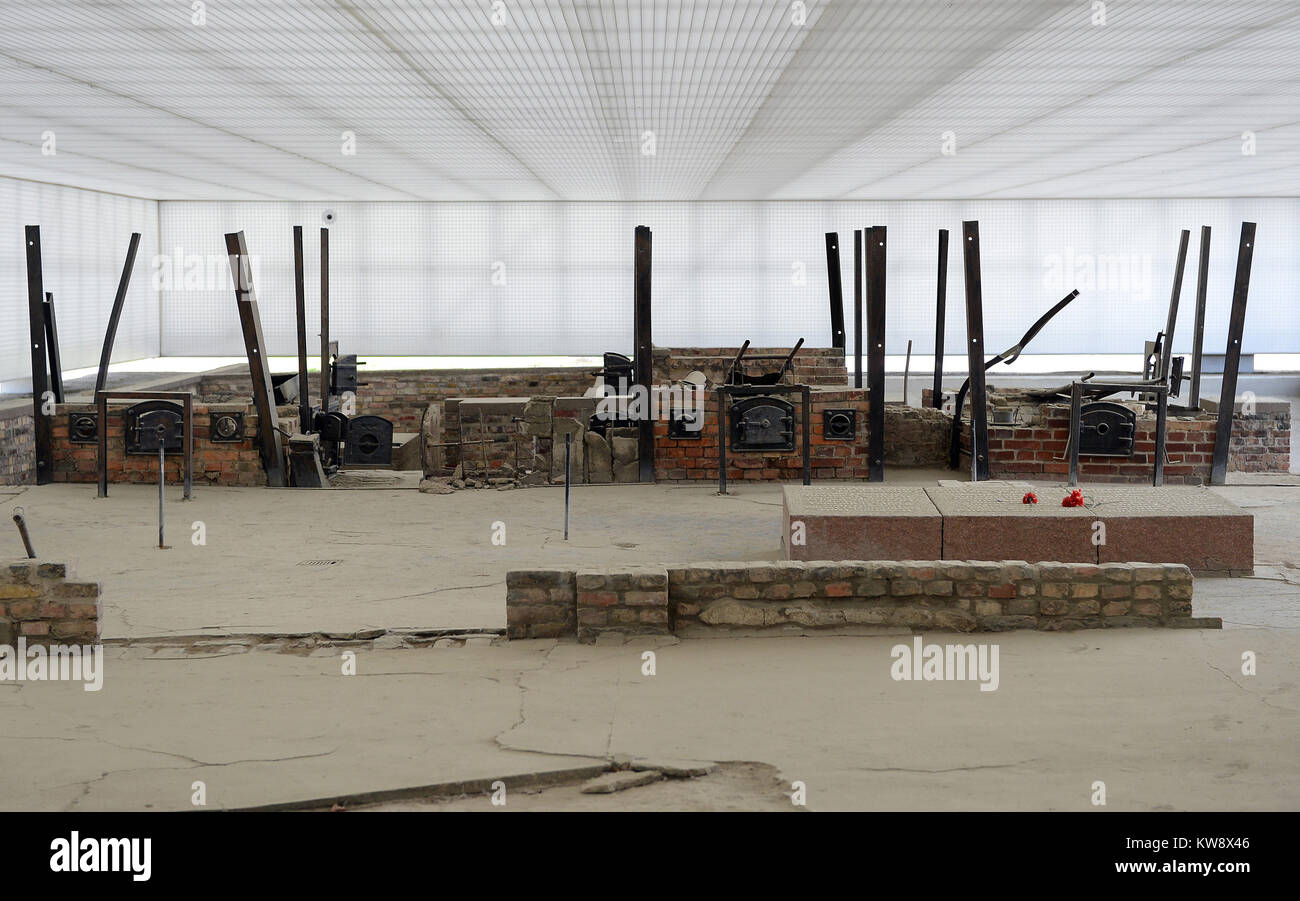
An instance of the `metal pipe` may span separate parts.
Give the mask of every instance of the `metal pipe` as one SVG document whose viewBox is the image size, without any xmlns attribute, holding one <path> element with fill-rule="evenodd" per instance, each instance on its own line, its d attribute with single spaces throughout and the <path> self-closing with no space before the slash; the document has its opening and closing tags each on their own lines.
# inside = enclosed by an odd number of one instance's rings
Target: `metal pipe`
<svg viewBox="0 0 1300 901">
<path fill-rule="evenodd" d="M 34 550 L 24 516 L 24 508 L 18 506 L 14 511 L 12 518 L 17 526 L 28 557 L 34 560 L 37 556 Z"/>
<path fill-rule="evenodd" d="M 565 475 L 564 494 L 564 540 L 568 541 L 569 533 L 570 511 L 570 478 L 572 433 L 565 432 L 565 458 L 564 471 Z"/>
<path fill-rule="evenodd" d="M 905 368 L 903 386 L 903 402 L 906 406 L 908 402 L 908 382 L 910 370 L 910 359 L 913 341 L 909 338 L 905 363 Z"/>
<path fill-rule="evenodd" d="M 159 451 L 158 450 L 159 467 L 158 496 L 158 549 L 166 549 L 165 539 L 164 506 L 165 471 L 165 432 L 161 425 L 158 429 Z"/>
</svg>

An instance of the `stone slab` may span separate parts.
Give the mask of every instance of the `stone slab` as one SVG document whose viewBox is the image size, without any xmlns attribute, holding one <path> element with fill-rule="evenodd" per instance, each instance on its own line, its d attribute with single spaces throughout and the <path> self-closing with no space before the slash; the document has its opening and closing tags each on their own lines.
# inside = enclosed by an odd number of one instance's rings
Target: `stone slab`
<svg viewBox="0 0 1300 901">
<path fill-rule="evenodd" d="M 942 519 L 922 487 L 915 487 L 852 484 L 828 486 L 786 485 L 783 489 L 783 543 L 787 560 L 897 560 L 938 559 L 942 546 Z M 804 543 L 799 545 L 790 540 L 797 522 L 803 522 Z"/>
<path fill-rule="evenodd" d="M 1195 572 L 1252 573 L 1254 566 L 1254 516 L 1216 493 L 1197 487 L 1108 486 L 1085 489 L 1085 496 L 1092 511 L 1106 526 L 1105 543 L 1099 547 L 1100 562 L 1182 563 Z"/>
<path fill-rule="evenodd" d="M 1096 563 L 1098 551 L 1092 542 L 1094 515 L 1084 507 L 1062 507 L 1061 502 L 1070 490 L 1059 485 L 1032 489 L 1039 499 L 1038 504 L 1023 504 L 1026 489 L 1002 483 L 986 482 L 924 489 L 943 519 L 942 560 L 1020 560 L 1032 562 Z"/>
</svg>

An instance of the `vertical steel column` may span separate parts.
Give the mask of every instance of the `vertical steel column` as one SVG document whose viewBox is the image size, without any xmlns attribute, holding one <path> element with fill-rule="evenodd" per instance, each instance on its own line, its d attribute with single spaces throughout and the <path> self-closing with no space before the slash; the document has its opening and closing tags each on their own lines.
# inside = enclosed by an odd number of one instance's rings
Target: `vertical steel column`
<svg viewBox="0 0 1300 901">
<path fill-rule="evenodd" d="M 1225 484 L 1240 359 L 1256 225 L 1252 222 L 1242 222 L 1227 345 L 1218 412 L 1218 419 L 1211 473 L 1211 485 Z"/>
<path fill-rule="evenodd" d="M 637 226 L 635 230 L 634 251 L 635 365 L 637 382 L 647 393 L 647 401 L 652 390 L 653 378 L 652 301 L 651 283 L 652 241 L 651 230 L 645 226 Z M 639 470 L 639 482 L 654 482 L 654 422 L 648 412 L 639 424 L 638 448 Z"/>
<path fill-rule="evenodd" d="M 141 237 L 140 233 L 133 233 L 130 238 L 128 250 L 108 323 L 95 384 L 95 391 L 105 390 L 110 361 L 116 334 L 126 298 Z"/>
<path fill-rule="evenodd" d="M 863 264 L 862 249 L 863 234 L 862 230 L 854 230 L 854 281 L 855 351 L 854 386 L 860 390 L 863 386 L 863 349 L 864 345 L 863 328 Z"/>
<path fill-rule="evenodd" d="M 1159 378 L 1169 379 L 1174 336 L 1190 235 L 1190 231 L 1185 229 L 1181 231 L 1171 296 L 1168 308 L 1162 357 L 1160 363 Z"/>
<path fill-rule="evenodd" d="M 108 496 L 107 453 L 107 397 L 103 391 L 97 390 L 95 394 L 95 401 L 97 412 L 97 497 L 102 498 Z"/>
<path fill-rule="evenodd" d="M 727 406 L 727 397 L 724 385 L 719 385 L 716 390 L 717 400 L 718 455 L 719 477 L 719 495 L 727 495 L 727 435 L 729 430 Z"/>
<path fill-rule="evenodd" d="M 270 487 L 287 487 L 284 453 L 280 441 L 276 406 L 258 308 L 244 232 L 227 233 L 225 239 L 235 285 L 236 300 L 250 369 L 254 401 L 258 415 L 258 428 L 261 459 Z"/>
<path fill-rule="evenodd" d="M 981 481 L 990 479 L 986 400 L 984 335 L 982 311 L 982 291 L 978 221 L 964 221 L 963 226 L 963 249 L 966 303 L 967 356 L 970 385 L 971 427 L 971 467 L 972 481 Z"/>
<path fill-rule="evenodd" d="M 44 306 L 44 320 L 51 389 L 56 403 L 64 403 L 64 389 L 59 348 L 53 293 L 46 291 Z"/>
<path fill-rule="evenodd" d="M 1068 456 L 1069 462 L 1068 485 L 1077 488 L 1079 476 L 1080 436 L 1081 423 L 1082 385 L 1075 381 L 1071 386 L 1070 429 L 1068 439 Z"/>
<path fill-rule="evenodd" d="M 886 320 L 886 282 L 887 234 L 885 226 L 875 226 L 863 232 L 866 243 L 867 274 L 869 427 L 868 444 L 868 482 L 884 481 L 885 374 Z"/>
<path fill-rule="evenodd" d="M 299 413 L 300 419 L 299 432 L 304 433 L 312 431 L 313 425 L 311 417 L 310 390 L 308 379 L 306 322 L 303 230 L 301 226 L 294 226 L 293 231 L 295 274 L 295 305 L 298 364 Z"/>
<path fill-rule="evenodd" d="M 844 321 L 842 282 L 838 244 L 838 234 L 835 232 L 825 233 L 828 275 L 832 344 L 833 348 L 844 349 L 846 343 Z"/>
<path fill-rule="evenodd" d="M 320 232 L 320 343 L 321 349 L 320 372 L 320 399 L 322 412 L 327 412 L 329 408 L 330 382 L 329 363 L 329 260 L 328 254 L 329 232 L 327 228 L 321 227 Z"/>
<path fill-rule="evenodd" d="M 801 392 L 802 420 L 802 478 L 804 486 L 811 485 L 811 409 L 810 386 L 804 385 Z"/>
<path fill-rule="evenodd" d="M 1157 401 L 1157 415 L 1154 453 L 1155 457 L 1153 469 L 1153 487 L 1159 487 L 1163 485 L 1166 448 L 1167 418 L 1169 391 L 1167 384 L 1160 386 L 1156 389 Z"/>
<path fill-rule="evenodd" d="M 183 462 L 184 468 L 183 497 L 186 501 L 192 499 L 193 477 L 193 456 L 194 442 L 193 419 L 193 394 L 188 392 L 183 399 L 183 437 L 184 445 Z"/>
<path fill-rule="evenodd" d="M 1196 300 L 1191 381 L 1188 404 L 1189 408 L 1198 409 L 1200 404 L 1200 386 L 1202 363 L 1204 329 L 1211 234 L 1211 228 L 1203 225 L 1201 231 Z"/>
<path fill-rule="evenodd" d="M 36 483 L 40 485 L 51 483 L 53 474 L 52 417 L 45 414 L 44 407 L 49 386 L 47 376 L 46 327 L 45 317 L 42 258 L 39 226 L 25 226 L 29 313 L 29 326 L 35 444 Z"/>
<path fill-rule="evenodd" d="M 946 316 L 946 295 L 949 231 L 945 229 L 940 229 L 938 243 L 938 264 L 936 306 L 936 321 L 933 382 L 932 387 L 932 406 L 937 409 L 942 407 L 942 381 Z"/>
</svg>

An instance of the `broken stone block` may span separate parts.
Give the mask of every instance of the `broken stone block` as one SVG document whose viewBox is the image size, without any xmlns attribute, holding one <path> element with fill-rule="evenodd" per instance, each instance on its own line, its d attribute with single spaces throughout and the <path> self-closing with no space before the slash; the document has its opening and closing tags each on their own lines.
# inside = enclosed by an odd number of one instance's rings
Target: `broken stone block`
<svg viewBox="0 0 1300 901">
<path fill-rule="evenodd" d="M 428 405 L 422 419 L 420 433 L 420 457 L 421 469 L 426 477 L 441 474 L 446 465 L 445 448 L 435 446 L 444 440 L 442 436 L 443 403 L 437 402 Z"/>
<path fill-rule="evenodd" d="M 521 433 L 526 436 L 536 436 L 549 438 L 552 434 L 553 426 L 553 405 L 555 398 L 551 396 L 537 396 L 529 399 L 525 405 L 522 414 Z"/>
<path fill-rule="evenodd" d="M 553 446 L 551 474 L 553 478 L 563 478 L 564 472 L 565 434 L 573 435 L 570 451 L 571 481 L 576 484 L 584 482 L 584 470 L 585 444 L 584 437 L 586 430 L 583 424 L 578 420 L 565 417 L 556 417 L 553 421 Z"/>
<path fill-rule="evenodd" d="M 590 780 L 583 784 L 580 792 L 590 794 L 611 793 L 653 783 L 664 779 L 663 773 L 655 770 L 635 771 L 630 770 L 607 773 Z"/>
<path fill-rule="evenodd" d="M 614 482 L 636 482 L 639 478 L 638 454 L 639 450 L 639 439 L 635 437 L 616 436 L 610 440 Z"/>
<path fill-rule="evenodd" d="M 452 485 L 448 479 L 438 479 L 424 478 L 419 485 L 419 492 L 429 494 L 449 494 L 454 493 L 456 489 Z"/>
<path fill-rule="evenodd" d="M 635 460 L 627 463 L 615 463 L 613 467 L 613 481 L 617 483 L 639 482 L 639 465 Z"/>
<path fill-rule="evenodd" d="M 613 481 L 612 458 L 611 450 L 608 443 L 604 437 L 595 432 L 587 431 L 584 436 L 584 459 L 586 471 L 586 481 L 590 483 L 607 483 Z"/>
<path fill-rule="evenodd" d="M 624 768 L 634 771 L 657 771 L 662 773 L 665 777 L 674 779 L 693 778 L 708 775 L 717 770 L 717 764 L 713 762 L 678 759 L 657 759 L 635 758 L 630 760 Z"/>
</svg>

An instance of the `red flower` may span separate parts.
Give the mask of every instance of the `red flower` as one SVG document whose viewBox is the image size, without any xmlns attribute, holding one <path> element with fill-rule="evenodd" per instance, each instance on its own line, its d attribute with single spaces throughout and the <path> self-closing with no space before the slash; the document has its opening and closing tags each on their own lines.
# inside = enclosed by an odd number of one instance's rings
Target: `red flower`
<svg viewBox="0 0 1300 901">
<path fill-rule="evenodd" d="M 1022 499 L 1022 504 L 1038 504 L 1038 498 L 1036 494 L 1032 492 L 1027 492 Z"/>
<path fill-rule="evenodd" d="M 1085 505 L 1084 498 L 1080 489 L 1075 489 L 1062 500 L 1062 507 L 1081 507 Z"/>
</svg>

